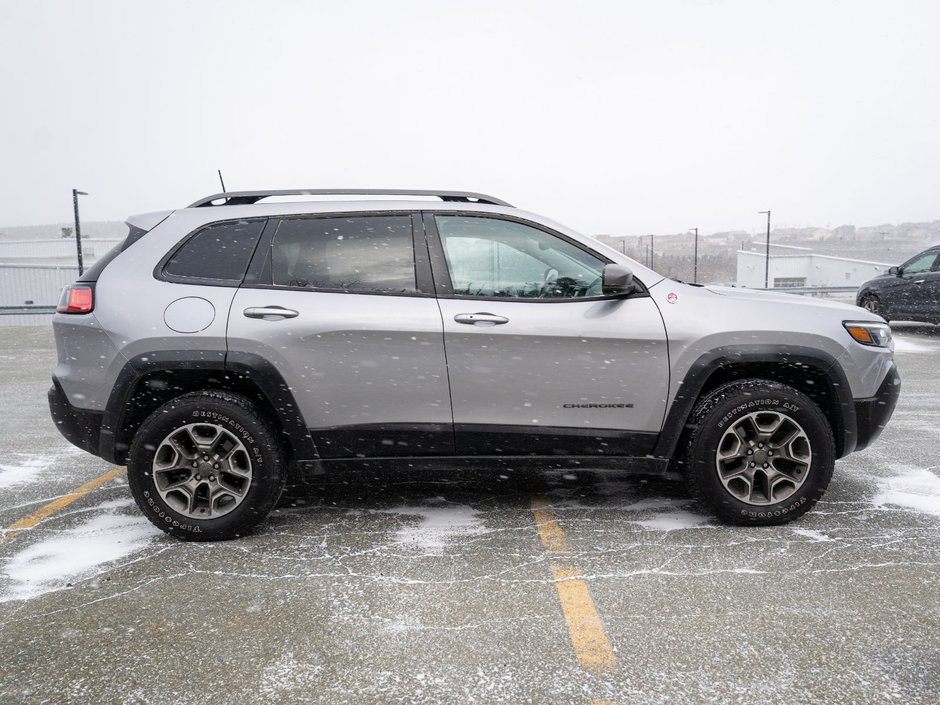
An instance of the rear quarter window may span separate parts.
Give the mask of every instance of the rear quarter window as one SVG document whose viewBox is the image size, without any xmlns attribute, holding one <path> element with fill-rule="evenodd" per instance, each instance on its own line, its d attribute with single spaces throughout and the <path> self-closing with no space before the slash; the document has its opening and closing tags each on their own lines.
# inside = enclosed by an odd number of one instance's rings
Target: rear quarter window
<svg viewBox="0 0 940 705">
<path fill-rule="evenodd" d="M 162 268 L 162 278 L 171 281 L 182 282 L 224 284 L 241 284 L 265 223 L 265 220 L 240 220 L 212 224 L 197 231 L 187 238 L 165 261 Z"/>
</svg>

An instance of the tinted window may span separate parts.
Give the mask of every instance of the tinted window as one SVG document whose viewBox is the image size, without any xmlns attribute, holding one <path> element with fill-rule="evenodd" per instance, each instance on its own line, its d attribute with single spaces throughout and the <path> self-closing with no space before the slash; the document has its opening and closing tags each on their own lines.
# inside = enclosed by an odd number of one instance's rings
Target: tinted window
<svg viewBox="0 0 940 705">
<path fill-rule="evenodd" d="M 411 215 L 396 216 L 370 216 L 347 218 L 315 218 L 284 220 L 280 224 L 272 242 L 272 278 L 275 285 L 295 287 L 332 289 L 367 292 L 403 293 L 416 291 L 416 284 Z"/>
<path fill-rule="evenodd" d="M 937 256 L 937 252 L 932 252 L 922 253 L 909 260 L 903 267 L 903 275 L 922 273 L 930 271 Z"/>
<path fill-rule="evenodd" d="M 467 296 L 536 299 L 576 298 L 602 295 L 601 275 L 605 262 L 557 236 L 520 223 L 498 219 L 464 216 L 435 216 L 447 258 L 454 294 Z"/>
<path fill-rule="evenodd" d="M 165 264 L 163 271 L 168 275 L 193 279 L 208 279 L 240 284 L 247 269 L 251 256 L 264 225 L 264 221 L 232 221 L 212 225 L 202 229 L 184 243 Z"/>
</svg>

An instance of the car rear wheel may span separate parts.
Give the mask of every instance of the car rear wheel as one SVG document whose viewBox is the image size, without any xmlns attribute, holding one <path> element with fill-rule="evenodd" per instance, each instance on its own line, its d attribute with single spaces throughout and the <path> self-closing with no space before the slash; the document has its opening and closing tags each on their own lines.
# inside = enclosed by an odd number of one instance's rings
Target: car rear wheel
<svg viewBox="0 0 940 705">
<path fill-rule="evenodd" d="M 687 439 L 683 463 L 691 492 L 700 503 L 724 521 L 735 524 L 754 525 L 782 524 L 801 516 L 817 502 L 829 484 L 834 466 L 835 451 L 832 433 L 825 416 L 809 398 L 795 389 L 776 382 L 760 380 L 742 380 L 727 384 L 715 390 L 697 405 L 690 420 L 692 430 Z"/>
<path fill-rule="evenodd" d="M 246 533 L 267 516 L 277 501 L 284 486 L 284 456 L 277 437 L 246 399 L 226 392 L 204 391 L 181 396 L 160 407 L 144 422 L 135 437 L 128 459 L 128 479 L 134 498 L 148 519 L 167 533 L 184 540 L 207 541 L 233 538 Z"/>
</svg>

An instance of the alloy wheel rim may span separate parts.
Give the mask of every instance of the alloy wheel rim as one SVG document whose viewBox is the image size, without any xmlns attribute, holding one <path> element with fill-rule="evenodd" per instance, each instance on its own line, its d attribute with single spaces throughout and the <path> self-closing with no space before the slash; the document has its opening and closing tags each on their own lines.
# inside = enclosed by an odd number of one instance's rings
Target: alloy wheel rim
<svg viewBox="0 0 940 705">
<path fill-rule="evenodd" d="M 178 513 L 193 519 L 215 519 L 231 512 L 243 501 L 250 488 L 252 480 L 252 466 L 249 453 L 240 440 L 231 432 L 219 425 L 210 423 L 193 423 L 176 429 L 166 436 L 157 448 L 152 465 L 153 478 L 157 491 L 163 500 Z"/>
<path fill-rule="evenodd" d="M 715 464 L 719 479 L 727 491 L 739 501 L 756 506 L 766 506 L 786 500 L 800 489 L 810 472 L 812 457 L 812 447 L 806 431 L 792 417 L 776 411 L 769 410 L 750 413 L 734 421 L 721 437 L 716 454 Z"/>
</svg>

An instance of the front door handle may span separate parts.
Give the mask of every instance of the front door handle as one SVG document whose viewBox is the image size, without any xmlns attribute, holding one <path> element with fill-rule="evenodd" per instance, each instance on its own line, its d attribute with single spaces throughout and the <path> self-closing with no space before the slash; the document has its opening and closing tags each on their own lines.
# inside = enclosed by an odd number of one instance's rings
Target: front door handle
<svg viewBox="0 0 940 705">
<path fill-rule="evenodd" d="M 917 284 L 922 284 L 926 281 L 923 279 L 919 280 L 915 280 L 914 283 Z"/>
<path fill-rule="evenodd" d="M 287 318 L 294 318 L 300 315 L 298 311 L 277 306 L 269 306 L 265 307 L 250 307 L 243 310 L 244 317 L 268 320 L 275 320 Z"/>
<path fill-rule="evenodd" d="M 477 313 L 462 313 L 454 316 L 454 320 L 458 323 L 474 325 L 479 324 L 483 326 L 501 325 L 509 322 L 509 318 L 485 312 L 479 312 Z"/>
</svg>

